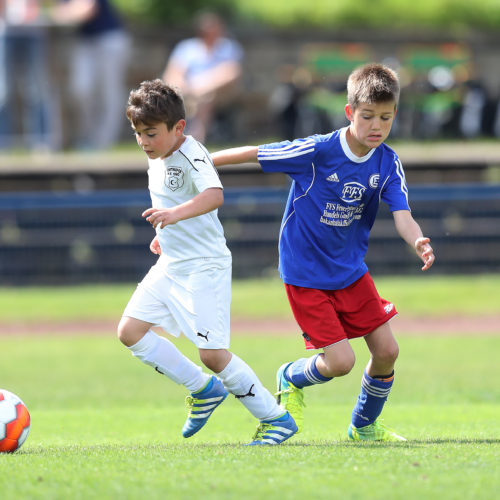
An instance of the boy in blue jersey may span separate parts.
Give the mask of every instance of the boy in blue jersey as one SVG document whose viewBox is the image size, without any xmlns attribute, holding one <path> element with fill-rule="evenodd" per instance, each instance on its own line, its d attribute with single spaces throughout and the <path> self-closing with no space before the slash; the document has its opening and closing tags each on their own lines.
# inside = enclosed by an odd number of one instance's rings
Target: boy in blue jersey
<svg viewBox="0 0 500 500">
<path fill-rule="evenodd" d="M 412 247 L 423 262 L 423 272 L 432 267 L 434 256 L 429 238 L 425 237 L 410 212 L 406 182 L 401 162 L 395 152 L 384 143 L 390 132 L 396 112 L 399 95 L 399 81 L 395 72 L 381 64 L 369 64 L 353 70 L 348 80 L 345 113 L 351 125 L 328 134 L 258 146 L 248 146 L 216 152 L 212 156 L 215 166 L 258 161 L 265 172 L 284 172 L 291 177 L 292 183 L 279 237 L 279 269 L 294 316 L 303 333 L 307 349 L 322 349 L 322 353 L 283 364 L 277 372 L 278 399 L 293 416 L 300 429 L 303 423 L 303 387 L 323 383 L 351 372 L 356 358 L 348 340 L 359 337 L 364 338 L 370 352 L 370 359 L 363 374 L 360 393 L 353 410 L 347 436 L 352 440 L 400 441 L 405 439 L 383 425 L 379 417 L 392 387 L 398 347 L 388 321 L 397 314 L 394 305 L 379 296 L 364 261 L 370 232 L 381 200 L 387 203 L 392 213 L 398 233 Z"/>
</svg>

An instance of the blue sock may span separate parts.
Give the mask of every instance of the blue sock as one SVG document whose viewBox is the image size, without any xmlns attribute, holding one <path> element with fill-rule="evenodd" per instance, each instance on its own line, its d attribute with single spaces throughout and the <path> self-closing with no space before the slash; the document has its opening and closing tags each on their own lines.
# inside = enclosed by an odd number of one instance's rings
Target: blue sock
<svg viewBox="0 0 500 500">
<path fill-rule="evenodd" d="M 302 358 L 290 364 L 286 369 L 283 376 L 296 387 L 301 388 L 317 384 L 322 384 L 332 379 L 321 375 L 316 366 L 316 358 L 322 354 L 318 354 L 310 358 Z"/>
<path fill-rule="evenodd" d="M 371 424 L 377 419 L 381 412 L 390 392 L 393 382 L 394 376 L 393 374 L 383 379 L 370 377 L 365 370 L 361 384 L 361 391 L 358 397 L 357 402 L 353 410 L 351 420 L 353 426 L 357 428 L 363 427 Z"/>
</svg>

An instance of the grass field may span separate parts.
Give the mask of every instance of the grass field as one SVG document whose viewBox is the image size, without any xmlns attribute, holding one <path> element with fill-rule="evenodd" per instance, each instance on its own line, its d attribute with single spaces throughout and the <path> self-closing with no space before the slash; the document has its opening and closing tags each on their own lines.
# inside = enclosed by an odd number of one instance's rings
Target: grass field
<svg viewBox="0 0 500 500">
<path fill-rule="evenodd" d="M 132 358 L 109 331 L 40 337 L 29 334 L 29 327 L 15 335 L 0 336 L 0 386 L 21 395 L 32 415 L 32 430 L 23 448 L 13 455 L 0 455 L 0 499 L 185 499 L 337 498 L 348 499 L 491 499 L 499 497 L 500 389 L 497 378 L 500 336 L 479 334 L 442 336 L 437 331 L 418 336 L 401 334 L 397 378 L 384 414 L 385 422 L 410 439 L 404 444 L 359 444 L 346 441 L 346 430 L 366 359 L 364 341 L 353 342 L 358 361 L 352 373 L 326 385 L 309 388 L 306 393 L 305 430 L 281 447 L 251 449 L 241 445 L 251 439 L 257 423 L 235 398 L 229 397 L 200 433 L 186 441 L 179 433 L 187 413 L 182 403 L 187 392 Z M 499 276 L 478 277 L 378 280 L 379 288 L 409 315 L 425 314 L 484 315 L 498 313 Z M 119 314 L 130 293 L 130 286 L 92 288 L 0 290 L 0 322 L 18 321 L 20 313 L 29 324 L 39 318 L 54 321 L 82 320 Z M 293 334 L 234 332 L 232 350 L 242 356 L 257 372 L 267 387 L 273 388 L 276 369 L 282 362 L 304 356 L 302 341 Z M 234 285 L 233 314 L 255 317 L 284 317 L 288 312 L 278 283 L 238 282 Z M 176 345 L 195 361 L 198 357 L 193 346 L 181 338 Z"/>
<path fill-rule="evenodd" d="M 473 315 L 478 316 L 500 314 L 498 295 L 500 284 L 500 275 L 456 276 L 450 277 L 423 275 L 402 278 L 374 277 L 381 295 L 394 301 L 401 314 L 414 316 L 421 315 L 437 316 L 442 315 Z M 118 320 L 134 288 L 134 284 L 119 284 L 115 285 L 60 287 L 0 288 L 0 323 L 22 321 L 26 323 L 41 321 L 57 321 L 98 319 L 107 320 Z M 279 279 L 237 281 L 233 283 L 232 313 L 234 317 L 269 318 L 289 318 L 291 314 L 282 283 Z"/>
</svg>

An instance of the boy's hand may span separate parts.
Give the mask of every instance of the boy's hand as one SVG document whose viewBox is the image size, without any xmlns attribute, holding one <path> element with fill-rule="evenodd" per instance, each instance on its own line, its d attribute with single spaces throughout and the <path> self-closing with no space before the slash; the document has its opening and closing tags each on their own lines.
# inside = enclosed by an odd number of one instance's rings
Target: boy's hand
<svg viewBox="0 0 500 500">
<path fill-rule="evenodd" d="M 162 229 L 168 225 L 175 224 L 180 220 L 175 216 L 175 210 L 170 208 L 161 209 L 155 208 L 149 208 L 142 213 L 142 217 L 146 218 L 146 219 L 154 228 L 158 228 Z"/>
<path fill-rule="evenodd" d="M 417 254 L 421 259 L 424 263 L 424 266 L 422 267 L 422 271 L 426 271 L 433 265 L 435 258 L 432 247 L 430 245 L 430 238 L 424 237 L 419 237 L 415 242 L 415 249 Z"/>
<path fill-rule="evenodd" d="M 150 246 L 150 250 L 153 254 L 157 255 L 161 255 L 161 248 L 159 243 L 158 236 L 154 236 L 156 237 L 151 241 Z"/>
</svg>

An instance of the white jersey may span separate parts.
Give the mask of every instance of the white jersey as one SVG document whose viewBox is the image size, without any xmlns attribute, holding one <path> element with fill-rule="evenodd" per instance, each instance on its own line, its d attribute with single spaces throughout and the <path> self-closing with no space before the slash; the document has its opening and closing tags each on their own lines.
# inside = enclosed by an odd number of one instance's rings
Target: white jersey
<svg viewBox="0 0 500 500">
<path fill-rule="evenodd" d="M 227 247 L 222 226 L 218 218 L 217 209 L 211 212 L 176 223 L 157 230 L 161 252 L 159 263 L 163 269 L 170 273 L 187 274 L 215 265 L 222 267 L 231 266 L 231 253 Z M 223 188 L 221 182 L 206 149 L 191 136 L 187 136 L 181 147 L 165 159 L 150 159 L 148 173 L 151 199 L 153 208 L 170 208 L 188 201 L 209 188 Z"/>
</svg>

